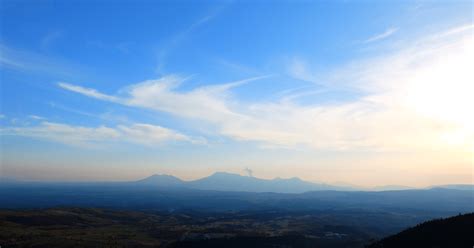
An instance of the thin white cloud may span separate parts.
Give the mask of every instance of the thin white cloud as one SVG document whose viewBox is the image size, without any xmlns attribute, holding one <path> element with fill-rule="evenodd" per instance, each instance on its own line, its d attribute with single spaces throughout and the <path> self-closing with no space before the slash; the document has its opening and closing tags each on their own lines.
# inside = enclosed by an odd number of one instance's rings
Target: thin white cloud
<svg viewBox="0 0 474 248">
<path fill-rule="evenodd" d="M 364 43 L 370 43 L 381 40 L 385 39 L 394 34 L 400 29 L 395 27 L 394 27 L 390 27 L 392 28 L 389 28 L 382 33 L 377 34 L 368 38 L 369 39 L 364 40 L 363 44 Z"/>
<path fill-rule="evenodd" d="M 58 86 L 65 89 L 88 96 L 107 101 L 116 102 L 120 101 L 119 100 L 118 98 L 104 94 L 100 93 L 94 89 L 86 88 L 62 82 L 58 82 Z"/>
<path fill-rule="evenodd" d="M 43 122 L 38 125 L 34 126 L 8 127 L 1 129 L 1 135 L 13 135 L 37 138 L 49 140 L 66 144 L 80 146 L 87 146 L 102 141 L 116 139 L 121 135 L 115 129 L 102 126 L 100 127 L 94 128 L 75 126 L 57 123 L 47 122 Z"/>
<path fill-rule="evenodd" d="M 26 66 L 22 64 L 22 63 L 3 56 L 0 56 L 0 64 L 2 67 L 15 68 L 23 68 Z"/>
<path fill-rule="evenodd" d="M 41 122 L 40 124 L 32 126 L 8 127 L 0 129 L 0 134 L 5 135 L 12 135 L 29 137 L 43 139 L 57 142 L 69 145 L 85 147 L 94 147 L 99 146 L 105 143 L 120 142 L 129 142 L 146 145 L 154 145 L 172 141 L 196 142 L 195 140 L 185 135 L 170 129 L 155 125 L 137 123 L 128 126 L 122 125 L 114 127 L 98 126 L 100 127 L 89 127 L 77 126 L 59 123 L 47 122 Z"/>
<path fill-rule="evenodd" d="M 118 125 L 117 130 L 127 139 L 136 143 L 146 144 L 150 145 L 164 142 L 165 141 L 191 141 L 191 139 L 185 135 L 163 127 L 154 125 L 146 124 L 135 124 L 131 126 Z"/>
<path fill-rule="evenodd" d="M 28 116 L 30 119 L 37 120 L 45 120 L 45 118 L 37 115 L 30 115 Z"/>
<path fill-rule="evenodd" d="M 73 65 L 69 62 L 61 59 L 32 52 L 16 49 L 0 43 L 0 68 L 23 72 L 45 73 L 49 75 L 54 75 L 64 77 L 68 77 L 72 75 L 79 75 L 78 69 L 84 69 L 83 66 Z"/>
<path fill-rule="evenodd" d="M 129 54 L 134 49 L 131 49 L 133 44 L 134 43 L 124 42 L 112 43 L 108 43 L 98 40 L 89 40 L 85 42 L 87 46 L 89 46 L 97 49 L 111 51 L 119 52 L 123 54 Z"/>
<path fill-rule="evenodd" d="M 52 44 L 63 36 L 63 34 L 61 31 L 57 30 L 56 31 L 52 31 L 47 33 L 41 40 L 41 47 L 44 49 L 46 49 L 52 45 Z"/>
<path fill-rule="evenodd" d="M 98 99 L 122 104 L 130 106 L 141 107 L 161 111 L 173 113 L 183 117 L 202 119 L 208 121 L 211 119 L 217 123 L 223 116 L 227 116 L 239 115 L 226 107 L 225 99 L 229 97 L 229 90 L 246 83 L 264 78 L 269 76 L 255 77 L 228 83 L 201 87 L 188 92 L 175 92 L 176 88 L 186 79 L 176 76 L 167 76 L 156 80 L 150 80 L 129 86 L 120 90 L 127 97 L 122 97 L 112 96 L 101 93 L 94 89 L 90 89 L 66 83 L 58 83 L 61 88 Z"/>
<path fill-rule="evenodd" d="M 171 76 L 135 84 L 121 90 L 121 96 L 110 96 L 91 89 L 85 90 L 78 86 L 72 86 L 64 88 L 98 99 L 169 113 L 195 122 L 200 121 L 211 124 L 218 134 L 242 141 L 257 141 L 268 147 L 293 147 L 302 146 L 317 149 L 339 150 L 354 149 L 397 150 L 434 149 L 448 145 L 465 148 L 474 146 L 473 118 L 466 115 L 468 106 L 474 105 L 471 95 L 473 77 L 469 65 L 474 64 L 472 33 L 455 38 L 441 39 L 413 43 L 414 45 L 388 55 L 354 62 L 331 72 L 323 77 L 331 85 L 350 88 L 363 93 L 361 98 L 337 104 L 324 104 L 302 105 L 291 101 L 291 97 L 282 96 L 280 100 L 256 103 L 241 102 L 232 95 L 232 88 L 239 86 L 240 82 L 221 85 L 204 86 L 185 92 L 176 89 L 183 79 Z"/>
<path fill-rule="evenodd" d="M 293 77 L 300 80 L 311 82 L 316 82 L 317 78 L 310 70 L 306 62 L 299 58 L 294 58 L 291 62 L 288 68 L 288 73 Z"/>
<path fill-rule="evenodd" d="M 467 31 L 474 29 L 474 24 L 466 24 L 468 25 L 464 25 L 457 27 L 451 29 L 441 33 L 434 36 L 434 38 L 441 38 L 453 35 L 460 34 L 461 34 Z"/>
<path fill-rule="evenodd" d="M 162 73 L 166 63 L 166 60 L 170 53 L 182 42 L 192 33 L 196 31 L 195 30 L 209 22 L 214 18 L 219 15 L 222 10 L 227 6 L 225 4 L 213 9 L 206 15 L 198 19 L 194 22 L 189 25 L 186 29 L 182 30 L 169 38 L 167 43 L 162 47 L 158 50 L 157 57 L 158 63 L 155 70 L 159 73 Z"/>
</svg>

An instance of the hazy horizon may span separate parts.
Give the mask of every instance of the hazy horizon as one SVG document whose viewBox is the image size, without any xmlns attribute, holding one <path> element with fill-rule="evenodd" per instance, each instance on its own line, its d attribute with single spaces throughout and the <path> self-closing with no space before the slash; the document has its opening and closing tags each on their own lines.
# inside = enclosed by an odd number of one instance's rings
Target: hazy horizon
<svg viewBox="0 0 474 248">
<path fill-rule="evenodd" d="M 364 187 L 399 185 L 415 187 L 450 184 L 474 184 L 474 117 L 472 113 L 474 85 L 474 28 L 471 2 L 347 2 L 275 2 L 270 5 L 263 2 L 144 2 L 138 6 L 126 1 L 116 3 L 79 1 L 74 3 L 45 1 L 34 3 L 1 1 L 0 62 L 0 177 L 36 181 L 130 181 L 156 174 L 170 174 L 185 180 L 199 179 L 218 171 L 243 174 L 245 168 L 251 169 L 255 177 L 267 179 L 297 177 L 307 181 L 334 184 L 346 183 Z"/>
<path fill-rule="evenodd" d="M 405 187 L 415 189 L 423 189 L 433 187 L 451 185 L 474 185 L 471 183 L 461 183 L 457 182 L 438 184 L 415 185 L 393 184 L 362 185 L 359 185 L 341 181 L 335 181 L 331 182 L 323 181 L 314 181 L 296 176 L 283 177 L 279 176 L 273 177 L 261 177 L 254 175 L 249 175 L 245 168 L 243 172 L 227 171 L 216 171 L 206 175 L 187 178 L 183 178 L 177 175 L 162 173 L 156 173 L 135 178 L 121 178 L 105 179 L 99 178 L 95 179 L 91 178 L 81 179 L 73 178 L 69 179 L 64 177 L 51 179 L 52 178 L 38 179 L 33 179 L 18 177 L 0 177 L 0 183 L 3 180 L 8 180 L 7 183 L 11 180 L 19 182 L 58 183 L 98 183 L 102 182 L 106 183 L 121 182 L 133 182 L 138 181 L 156 176 L 170 176 L 175 177 L 185 182 L 190 182 L 209 177 L 219 173 L 238 175 L 244 177 L 249 177 L 266 180 L 285 179 L 291 179 L 296 178 L 306 182 L 318 184 L 327 184 L 333 186 L 339 186 L 348 187 L 348 189 L 357 190 L 372 190 L 374 189 L 388 187 L 389 190 L 397 188 L 403 189 Z"/>
</svg>

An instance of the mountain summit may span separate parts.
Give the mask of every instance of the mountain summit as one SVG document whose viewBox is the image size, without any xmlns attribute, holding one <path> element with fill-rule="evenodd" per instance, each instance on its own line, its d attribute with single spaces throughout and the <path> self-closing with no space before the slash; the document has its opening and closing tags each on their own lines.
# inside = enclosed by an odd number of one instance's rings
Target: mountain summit
<svg viewBox="0 0 474 248">
<path fill-rule="evenodd" d="M 153 175 L 148 177 L 137 181 L 134 183 L 143 184 L 152 185 L 168 187 L 180 186 L 184 185 L 185 182 L 175 176 L 162 174 L 155 174 Z"/>
</svg>

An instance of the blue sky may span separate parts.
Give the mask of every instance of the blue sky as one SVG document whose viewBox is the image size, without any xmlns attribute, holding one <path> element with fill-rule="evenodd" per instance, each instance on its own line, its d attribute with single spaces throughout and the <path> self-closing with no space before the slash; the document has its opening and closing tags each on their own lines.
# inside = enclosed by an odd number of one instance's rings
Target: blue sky
<svg viewBox="0 0 474 248">
<path fill-rule="evenodd" d="M 396 184 L 422 185 L 457 182 L 472 182 L 473 120 L 466 114 L 472 101 L 466 93 L 472 88 L 472 74 L 466 66 L 472 59 L 472 1 L 279 1 L 272 3 L 265 1 L 115 1 L 1 1 L 1 58 L 1 104 L 0 108 L 2 176 L 34 180 L 130 180 L 156 173 L 169 173 L 189 179 L 220 171 L 242 172 L 245 167 L 253 168 L 256 176 L 268 178 L 298 176 L 311 181 L 344 182 L 365 185 Z M 407 179 L 407 174 L 423 176 L 422 180 Z"/>
</svg>

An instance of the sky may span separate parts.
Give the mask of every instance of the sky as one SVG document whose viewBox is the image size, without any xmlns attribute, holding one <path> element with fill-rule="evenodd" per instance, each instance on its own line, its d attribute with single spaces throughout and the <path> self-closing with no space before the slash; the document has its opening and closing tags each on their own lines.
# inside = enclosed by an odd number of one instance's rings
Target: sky
<svg viewBox="0 0 474 248">
<path fill-rule="evenodd" d="M 474 63 L 473 1 L 127 1 L 24 1 L 2 0 L 0 4 L 0 177 L 40 181 L 111 181 L 134 180 L 154 174 L 171 174 L 187 180 L 204 177 L 218 170 L 242 174 L 249 168 L 259 178 L 298 177 L 307 181 L 365 186 L 392 185 L 423 186 L 454 183 L 474 183 L 474 78 L 472 67 Z"/>
</svg>

